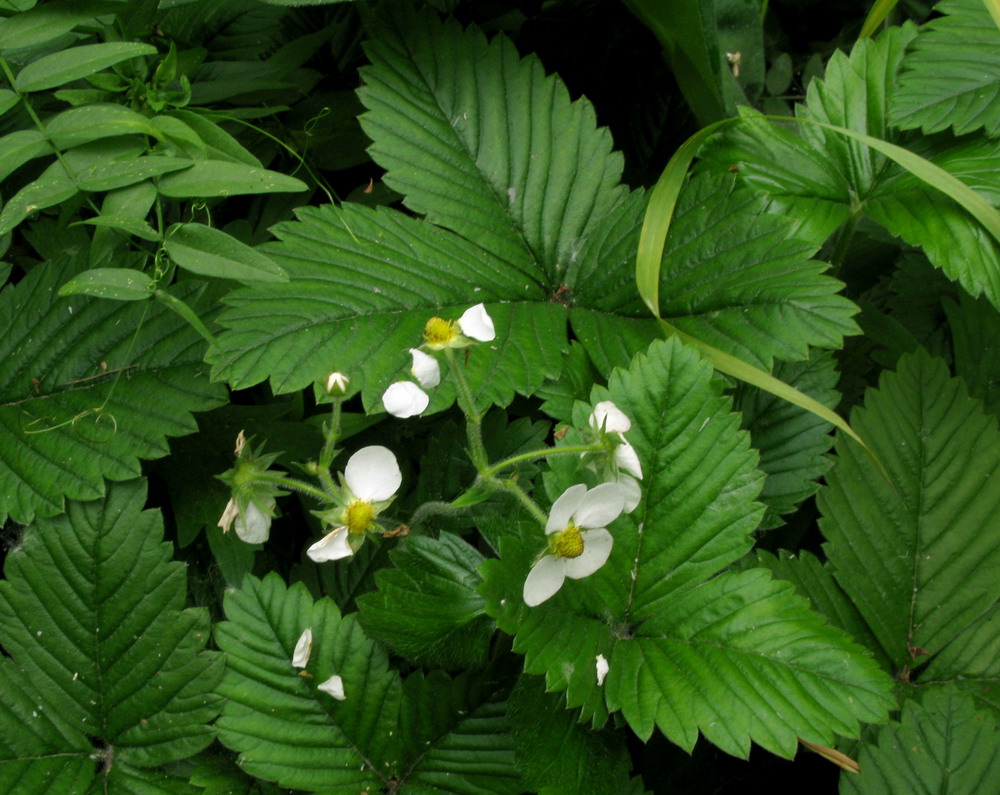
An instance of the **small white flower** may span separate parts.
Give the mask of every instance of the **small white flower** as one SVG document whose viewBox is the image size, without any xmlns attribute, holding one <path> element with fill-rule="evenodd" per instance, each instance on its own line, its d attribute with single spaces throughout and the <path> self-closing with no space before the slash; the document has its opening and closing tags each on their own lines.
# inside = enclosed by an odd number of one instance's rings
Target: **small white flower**
<svg viewBox="0 0 1000 795">
<path fill-rule="evenodd" d="M 311 628 L 307 628 L 300 636 L 293 651 L 292 665 L 297 668 L 305 668 L 308 663 L 312 648 L 312 642 L 313 638 Z"/>
<path fill-rule="evenodd" d="M 458 321 L 459 328 L 465 336 L 478 341 L 485 342 L 494 340 L 496 336 L 494 323 L 485 309 L 484 304 L 480 303 L 465 311 Z"/>
<path fill-rule="evenodd" d="M 350 380 L 345 374 L 338 372 L 332 372 L 326 377 L 325 388 L 327 393 L 333 395 L 338 395 L 342 396 L 346 394 L 349 386 Z"/>
<path fill-rule="evenodd" d="M 401 418 L 406 418 L 418 415 L 426 409 L 429 403 L 429 397 L 420 387 L 410 381 L 399 381 L 390 385 L 383 395 L 382 400 L 384 407 L 389 414 Z"/>
<path fill-rule="evenodd" d="M 230 499 L 218 524 L 224 533 L 229 531 L 234 522 L 237 536 L 246 543 L 255 544 L 264 543 L 268 538 L 272 517 L 266 512 L 260 509 L 253 500 L 249 501 L 245 512 L 241 512 L 235 497 Z M 272 497 L 268 506 L 270 510 L 274 509 L 276 502 Z"/>
<path fill-rule="evenodd" d="M 605 657 L 601 654 L 596 655 L 596 665 L 597 685 L 598 687 L 602 686 L 609 671 L 609 664 Z"/>
<path fill-rule="evenodd" d="M 632 421 L 611 401 L 601 401 L 594 408 L 589 420 L 589 424 L 594 430 L 609 433 L 624 433 L 630 430 Z"/>
<path fill-rule="evenodd" d="M 626 496 L 621 486 L 616 483 L 604 483 L 588 491 L 585 485 L 579 484 L 569 488 L 553 504 L 544 532 L 549 536 L 549 547 L 533 566 L 524 584 L 523 597 L 527 605 L 536 606 L 554 595 L 561 587 L 565 578 L 578 579 L 588 576 L 603 566 L 610 555 L 614 539 L 605 527 L 622 513 Z"/>
<path fill-rule="evenodd" d="M 307 549 L 307 556 L 316 563 L 348 557 L 354 553 L 349 538 L 351 533 L 362 535 L 374 526 L 378 511 L 387 505 L 401 485 L 402 477 L 394 453 L 382 446 L 369 446 L 359 450 L 351 456 L 343 473 L 346 486 L 345 505 L 339 512 L 332 512 L 342 524 Z"/>
<path fill-rule="evenodd" d="M 346 699 L 342 678 L 338 675 L 334 675 L 324 682 L 316 687 L 320 690 L 326 692 L 338 701 L 342 701 Z"/>
<path fill-rule="evenodd" d="M 436 387 L 440 382 L 440 368 L 437 359 L 429 355 L 418 349 L 413 348 L 409 350 L 412 358 L 411 374 L 417 379 L 421 387 L 428 389 Z"/>
</svg>

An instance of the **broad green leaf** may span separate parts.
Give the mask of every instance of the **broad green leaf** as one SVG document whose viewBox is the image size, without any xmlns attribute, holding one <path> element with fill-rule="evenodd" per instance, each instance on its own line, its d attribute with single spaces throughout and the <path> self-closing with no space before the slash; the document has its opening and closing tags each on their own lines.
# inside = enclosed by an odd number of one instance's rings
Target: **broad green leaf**
<svg viewBox="0 0 1000 795">
<path fill-rule="evenodd" d="M 151 242 L 157 242 L 162 238 L 145 220 L 138 218 L 122 215 L 114 215 L 103 214 L 78 222 L 85 224 L 104 228 L 117 229 Z"/>
<path fill-rule="evenodd" d="M 117 139 L 103 139 L 77 147 L 64 154 L 59 165 L 69 169 L 67 177 L 72 179 L 81 190 L 92 192 L 113 190 L 145 181 L 150 178 L 189 167 L 192 161 L 186 159 L 160 155 L 140 156 L 132 151 L 132 145 L 121 145 Z"/>
<path fill-rule="evenodd" d="M 771 529 L 784 523 L 780 516 L 791 512 L 818 489 L 818 480 L 833 463 L 827 454 L 833 443 L 829 424 L 817 416 L 770 393 L 740 384 L 734 400 L 735 408 L 743 415 L 743 427 L 750 432 L 752 446 L 760 452 L 759 468 L 768 475 L 759 499 L 769 507 L 761 524 L 761 529 Z M 774 370 L 774 376 L 813 397 L 832 410 L 841 398 L 836 388 L 838 377 L 832 355 L 813 350 L 811 359 L 801 362 L 781 362 Z"/>
<path fill-rule="evenodd" d="M 7 555 L 4 581 L 0 582 L 0 639 L 7 654 L 0 665 L 0 787 L 7 792 L 49 791 L 76 792 L 125 789 L 123 778 L 153 781 L 164 776 L 151 768 L 187 758 L 208 745 L 215 738 L 211 720 L 218 714 L 219 698 L 213 691 L 224 670 L 222 655 L 204 651 L 211 625 L 206 609 L 182 610 L 186 598 L 185 566 L 170 561 L 172 546 L 163 542 L 162 520 L 156 511 L 141 511 L 147 495 L 143 481 L 110 486 L 104 501 L 67 504 L 67 515 L 28 527 L 19 545 Z M 115 763 L 95 765 L 95 748 L 100 753 Z M 30 789 L 28 782 L 48 779 L 48 787 Z"/>
<path fill-rule="evenodd" d="M 221 354 L 212 356 L 214 372 L 239 388 L 269 379 L 276 394 L 307 387 L 333 370 L 347 373 L 355 384 L 362 386 L 366 406 L 380 406 L 380 396 L 390 381 L 407 376 L 411 361 L 405 350 L 419 344 L 426 321 L 434 315 L 456 320 L 472 303 L 485 302 L 497 328 L 497 341 L 472 349 L 464 372 L 483 399 L 506 405 L 517 391 L 529 394 L 547 377 L 556 376 L 565 342 L 565 308 L 547 301 L 543 286 L 471 242 L 392 210 L 347 205 L 297 209 L 298 222 L 277 225 L 273 231 L 281 242 L 261 248 L 289 274 L 289 283 L 236 291 L 225 299 L 230 308 L 219 321 L 227 330 L 220 336 Z M 434 390 L 432 406 L 445 407 L 454 397 L 448 382 Z"/>
<path fill-rule="evenodd" d="M 289 279 L 284 270 L 265 254 L 242 243 L 223 231 L 198 223 L 184 223 L 171 226 L 165 234 L 164 248 L 173 260 L 180 266 L 200 275 L 232 279 L 243 282 L 284 282 Z"/>
<path fill-rule="evenodd" d="M 236 162 L 209 160 L 199 160 L 186 170 L 161 177 L 157 183 L 159 194 L 170 198 L 210 197 L 280 192 L 299 192 L 307 190 L 308 186 L 296 178 L 277 172 Z"/>
<path fill-rule="evenodd" d="M 918 128 L 928 134 L 951 128 L 959 136 L 982 128 L 991 138 L 1000 134 L 1000 31 L 981 0 L 943 0 L 934 9 L 941 14 L 922 27 L 903 61 L 899 85 L 892 98 L 889 116 L 891 122 L 904 129 Z"/>
<path fill-rule="evenodd" d="M 63 297 L 80 294 L 125 301 L 147 300 L 152 297 L 153 280 L 143 272 L 126 268 L 102 268 L 84 271 L 71 279 L 59 288 L 59 296 Z"/>
<path fill-rule="evenodd" d="M 901 358 L 896 373 L 887 373 L 865 397 L 865 407 L 852 413 L 852 423 L 884 464 L 892 483 L 879 476 L 868 458 L 851 442 L 837 439 L 837 465 L 827 476 L 827 487 L 819 493 L 820 525 L 829 542 L 824 548 L 841 585 L 855 603 L 898 672 L 913 667 L 943 649 L 952 638 L 1000 598 L 1000 582 L 994 574 L 1000 560 L 1000 439 L 996 419 L 983 414 L 981 403 L 969 399 L 963 382 L 949 377 L 945 364 L 922 351 Z"/>
<path fill-rule="evenodd" d="M 625 745 L 625 732 L 611 728 L 595 731 L 578 722 L 573 711 L 567 710 L 561 695 L 545 692 L 543 678 L 522 675 L 510 696 L 508 703 L 508 714 L 515 743 L 518 766 L 530 791 L 546 795 L 573 793 L 580 795 L 603 795 L 628 792 L 628 773 L 631 767 L 631 761 Z"/>
<path fill-rule="evenodd" d="M 389 555 L 395 568 L 383 569 L 376 574 L 377 591 L 362 595 L 358 600 L 358 619 L 368 635 L 415 664 L 455 669 L 482 666 L 494 624 L 484 613 L 482 599 L 476 592 L 480 579 L 475 570 L 484 558 L 465 541 L 449 533 L 441 533 L 438 539 L 425 536 L 411 536 Z"/>
<path fill-rule="evenodd" d="M 16 286 L 8 286 L 0 295 L 0 358 L 5 362 L 0 382 L 0 515 L 24 523 L 36 516 L 53 516 L 63 511 L 65 499 L 96 499 L 104 494 L 106 480 L 126 480 L 140 475 L 140 458 L 157 458 L 168 453 L 166 437 L 187 434 L 197 429 L 189 412 L 217 406 L 224 390 L 208 382 L 202 363 L 204 344 L 188 326 L 155 302 L 122 304 L 81 296 L 57 298 L 57 290 L 82 269 L 83 262 L 53 261 L 36 266 Z M 196 284 L 189 283 L 173 291 L 205 314 L 209 309 Z"/>
<path fill-rule="evenodd" d="M 15 92 L 8 89 L 0 89 L 0 116 L 5 114 L 19 103 L 21 99 L 21 96 Z"/>
<path fill-rule="evenodd" d="M 97 226 L 91 239 L 89 264 L 92 268 L 120 265 L 119 257 L 127 251 L 132 242 L 123 232 L 151 242 L 158 242 L 163 236 L 149 226 L 146 219 L 157 197 L 156 189 L 150 180 L 108 192 L 104 196 L 100 206 L 100 215 L 82 222 Z"/>
<path fill-rule="evenodd" d="M 982 400 L 987 410 L 996 416 L 1000 416 L 1000 314 L 995 307 L 983 298 L 973 299 L 963 292 L 957 302 L 946 297 L 942 302 L 951 332 L 955 373 L 965 381 L 972 397 Z"/>
<path fill-rule="evenodd" d="M 450 678 L 441 672 L 411 674 L 405 681 L 389 667 L 385 651 L 365 636 L 353 615 L 343 617 L 329 599 L 314 603 L 302 584 L 287 588 L 275 573 L 261 581 L 248 575 L 241 588 L 226 594 L 225 609 L 229 620 L 216 626 L 216 640 L 227 656 L 227 670 L 218 691 L 228 699 L 218 725 L 222 742 L 240 753 L 240 767 L 256 776 L 277 781 L 281 786 L 314 791 L 371 791 L 392 784 L 403 792 L 430 793 L 445 785 L 450 792 L 520 792 L 512 745 L 507 732 L 502 690 L 481 673 Z M 312 649 L 307 667 L 300 671 L 292 666 L 293 649 L 306 628 L 312 631 Z M 345 700 L 337 700 L 317 687 L 336 675 L 341 677 Z"/>
<path fill-rule="evenodd" d="M 227 120 L 226 115 L 208 116 L 188 110 L 175 109 L 168 112 L 166 116 L 182 123 L 196 134 L 206 147 L 207 160 L 226 160 L 245 164 L 254 167 L 262 167 L 260 160 L 246 149 L 231 135 L 218 124 Z M 157 122 L 165 117 L 158 116 L 153 118 Z"/>
<path fill-rule="evenodd" d="M 0 140 L 0 181 L 4 180 L 23 164 L 37 157 L 52 152 L 51 147 L 44 134 L 37 130 L 20 130 L 4 136 Z"/>
<path fill-rule="evenodd" d="M 124 106 L 115 104 L 97 104 L 66 110 L 46 120 L 46 132 L 55 146 L 63 150 L 103 138 L 131 134 L 147 135 L 157 138 L 163 137 L 162 132 L 146 117 Z"/>
<path fill-rule="evenodd" d="M 34 212 L 59 204 L 77 194 L 79 189 L 75 182 L 68 177 L 61 163 L 55 162 L 35 180 L 20 190 L 7 201 L 0 212 L 0 235 L 8 234 Z"/>
<path fill-rule="evenodd" d="M 404 195 L 404 204 L 434 223 L 454 231 L 522 271 L 532 267 L 551 292 L 564 282 L 563 270 L 571 266 L 587 230 L 625 197 L 625 187 L 618 185 L 623 164 L 606 129 L 597 129 L 594 108 L 586 101 L 570 102 L 566 88 L 554 77 L 546 77 L 541 62 L 533 55 L 522 60 L 513 44 L 501 35 L 489 42 L 474 26 L 463 32 L 456 19 L 441 23 L 432 12 L 414 13 L 403 3 L 379 18 L 366 49 L 373 64 L 361 70 L 365 84 L 358 94 L 369 111 L 360 118 L 363 128 L 374 142 L 368 151 L 387 171 L 385 183 Z"/>
<path fill-rule="evenodd" d="M 97 44 L 81 45 L 59 52 L 44 56 L 30 63 L 21 70 L 15 79 L 14 88 L 21 92 L 40 91 L 57 87 L 89 75 L 125 60 L 132 58 L 156 53 L 156 48 L 152 45 L 136 42 L 107 42 Z"/>
<path fill-rule="evenodd" d="M 995 793 L 1000 776 L 1000 737 L 993 716 L 976 712 L 969 697 L 954 688 L 931 692 L 918 703 L 912 699 L 904 703 L 900 723 L 893 722 L 879 732 L 877 746 L 865 744 L 858 759 L 862 771 L 857 775 L 841 775 L 840 793 L 844 795 L 910 795 L 914 793 Z"/>
<path fill-rule="evenodd" d="M 109 0 L 104 2 L 87 0 L 53 0 L 0 21 L 0 50 L 32 47 L 56 39 L 72 30 L 79 24 L 99 15 L 120 10 L 121 3 Z"/>
<path fill-rule="evenodd" d="M 502 629 L 515 635 L 514 650 L 525 654 L 525 672 L 545 674 L 548 690 L 567 690 L 567 703 L 600 725 L 609 711 L 618 711 L 642 739 L 657 729 L 689 751 L 700 733 L 728 753 L 746 757 L 752 741 L 782 756 L 793 756 L 798 737 L 830 746 L 834 733 L 857 737 L 859 720 L 884 720 L 890 703 L 890 680 L 845 634 L 826 625 L 789 586 L 759 569 L 740 573 L 718 573 L 748 551 L 763 508 L 754 500 L 763 483 L 749 441 L 709 365 L 676 340 L 655 343 L 635 358 L 629 370 L 613 372 L 606 393 L 633 423 L 627 437 L 643 463 L 643 500 L 632 514 L 618 519 L 609 528 L 615 540 L 608 564 L 584 580 L 567 580 L 555 597 L 531 609 L 522 600 L 522 585 L 533 560 L 545 547 L 540 527 L 529 537 L 501 539 L 502 559 L 481 565 L 487 609 Z M 611 666 L 603 686 L 597 684 L 595 662 L 600 653 Z M 585 425 L 589 409 L 578 404 L 573 425 Z M 556 484 L 560 490 L 574 481 L 564 477 Z"/>
</svg>

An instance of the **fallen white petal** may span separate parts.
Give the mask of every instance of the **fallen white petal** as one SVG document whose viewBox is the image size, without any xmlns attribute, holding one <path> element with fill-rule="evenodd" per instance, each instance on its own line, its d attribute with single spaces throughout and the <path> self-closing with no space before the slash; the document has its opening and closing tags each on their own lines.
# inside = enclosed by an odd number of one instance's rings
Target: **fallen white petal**
<svg viewBox="0 0 1000 795">
<path fill-rule="evenodd" d="M 613 537 L 605 528 L 599 528 L 582 532 L 581 537 L 584 542 L 583 552 L 577 557 L 564 559 L 564 575 L 575 580 L 588 576 L 598 570 L 608 561 L 613 545 Z"/>
<path fill-rule="evenodd" d="M 375 445 L 362 448 L 350 457 L 344 471 L 344 478 L 353 495 L 363 501 L 376 502 L 390 499 L 400 487 L 402 476 L 395 456 L 389 449 L 382 446 Z"/>
<path fill-rule="evenodd" d="M 545 601 L 555 594 L 561 587 L 565 578 L 565 559 L 546 554 L 534 564 L 525 581 L 523 588 L 523 599 L 528 606 L 535 606 Z"/>
<path fill-rule="evenodd" d="M 436 387 L 440 382 L 440 369 L 439 364 L 436 358 L 423 352 L 415 348 L 410 350 L 412 361 L 411 373 L 425 390 Z"/>
<path fill-rule="evenodd" d="M 348 532 L 346 527 L 338 527 L 307 549 L 307 556 L 315 562 L 322 562 L 341 559 L 352 555 L 353 551 L 348 542 Z"/>
<path fill-rule="evenodd" d="M 601 484 L 590 490 L 581 500 L 573 515 L 573 519 L 578 526 L 585 528 L 603 528 L 616 519 L 623 511 L 625 500 L 625 491 L 615 482 Z"/>
<path fill-rule="evenodd" d="M 311 654 L 313 637 L 311 628 L 307 628 L 300 636 L 293 651 L 292 665 L 297 668 L 306 668 Z"/>
<path fill-rule="evenodd" d="M 604 656 L 599 653 L 596 657 L 596 664 L 597 686 L 602 686 L 609 671 L 609 664 Z"/>
<path fill-rule="evenodd" d="M 480 303 L 466 310 L 458 320 L 458 324 L 462 332 L 466 336 L 479 341 L 485 342 L 494 340 L 496 336 L 494 323 L 485 309 L 484 304 Z"/>
<path fill-rule="evenodd" d="M 607 433 L 623 433 L 629 431 L 631 427 L 631 421 L 616 405 L 613 401 L 601 401 L 594 408 L 589 420 L 591 427 L 595 430 L 603 430 Z"/>
<path fill-rule="evenodd" d="M 418 415 L 426 409 L 429 403 L 429 397 L 418 385 L 408 381 L 400 381 L 390 385 L 383 395 L 382 400 L 384 407 L 388 413 L 399 418 L 406 418 Z"/>
<path fill-rule="evenodd" d="M 341 701 L 346 699 L 342 678 L 338 675 L 334 675 L 324 682 L 316 687 L 320 690 L 326 692 L 335 699 Z"/>
</svg>

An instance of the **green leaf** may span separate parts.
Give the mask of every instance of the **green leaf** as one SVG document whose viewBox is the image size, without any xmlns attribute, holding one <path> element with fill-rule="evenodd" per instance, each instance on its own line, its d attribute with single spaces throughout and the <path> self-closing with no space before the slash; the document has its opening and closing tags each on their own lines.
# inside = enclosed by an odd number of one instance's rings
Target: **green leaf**
<svg viewBox="0 0 1000 795">
<path fill-rule="evenodd" d="M 263 282 L 287 282 L 288 277 L 284 270 L 265 254 L 242 243 L 223 231 L 198 223 L 174 224 L 166 231 L 164 249 L 178 265 L 200 275 L 232 279 L 246 283 Z"/>
<path fill-rule="evenodd" d="M 8 234 L 30 215 L 36 211 L 50 207 L 65 201 L 78 193 L 79 189 L 75 182 L 68 177 L 61 163 L 55 162 L 36 179 L 21 189 L 8 200 L 0 213 L 0 235 Z"/>
<path fill-rule="evenodd" d="M 121 105 L 113 104 L 97 104 L 66 110 L 46 120 L 46 131 L 52 142 L 59 149 L 63 150 L 103 138 L 131 134 L 147 135 L 160 139 L 164 134 L 144 116 Z"/>
<path fill-rule="evenodd" d="M 154 46 L 137 42 L 106 42 L 97 44 L 81 45 L 59 52 L 44 56 L 25 66 L 15 78 L 14 88 L 21 92 L 32 92 L 54 88 L 87 76 L 125 60 L 139 56 L 155 54 L 157 50 Z"/>
<path fill-rule="evenodd" d="M 480 579 L 475 569 L 485 559 L 465 541 L 449 533 L 442 533 L 438 539 L 425 536 L 410 536 L 389 555 L 395 568 L 383 569 L 376 574 L 377 590 L 358 597 L 359 621 L 368 635 L 415 664 L 451 668 L 479 667 L 485 662 L 487 648 L 494 624 L 484 613 L 483 600 L 476 592 Z"/>
<path fill-rule="evenodd" d="M 307 190 L 308 186 L 296 178 L 277 172 L 236 162 L 209 160 L 200 160 L 184 171 L 164 176 L 158 180 L 157 187 L 160 194 L 169 198 L 211 197 L 280 192 L 299 192 Z"/>
<path fill-rule="evenodd" d="M 545 378 L 556 376 L 565 342 L 565 309 L 545 300 L 545 291 L 533 280 L 472 243 L 395 211 L 348 205 L 297 209 L 298 222 L 281 224 L 272 229 L 281 242 L 261 248 L 289 273 L 289 283 L 236 291 L 225 300 L 232 307 L 219 320 L 227 330 L 220 336 L 221 354 L 212 356 L 214 372 L 239 388 L 269 379 L 276 394 L 304 388 L 334 370 L 349 374 L 353 384 L 362 386 L 366 406 L 380 406 L 380 395 L 391 381 L 406 376 L 411 361 L 405 351 L 419 343 L 426 320 L 436 315 L 454 320 L 472 304 L 485 301 L 497 328 L 497 340 L 472 350 L 464 373 L 484 402 L 509 403 L 516 391 L 530 394 Z M 448 382 L 434 390 L 432 408 L 448 406 L 455 394 Z"/>
<path fill-rule="evenodd" d="M 769 507 L 761 524 L 761 529 L 772 529 L 784 523 L 780 516 L 791 512 L 804 500 L 817 491 L 819 479 L 833 463 L 828 454 L 833 442 L 829 424 L 814 414 L 764 391 L 741 384 L 736 391 L 735 407 L 743 416 L 743 427 L 750 432 L 753 447 L 761 453 L 759 468 L 768 475 L 759 499 Z M 831 409 L 835 408 L 840 398 L 836 388 L 838 377 L 832 355 L 814 350 L 811 359 L 801 362 L 779 363 L 774 372 L 776 377 L 811 396 Z"/>
<path fill-rule="evenodd" d="M 91 192 L 112 190 L 143 182 L 152 177 L 186 168 L 191 164 L 191 160 L 160 155 L 140 156 L 136 149 L 139 142 L 116 139 L 102 139 L 75 148 L 65 153 L 59 166 L 63 167 L 63 173 L 75 182 L 81 190 Z"/>
<path fill-rule="evenodd" d="M 59 289 L 59 297 L 81 294 L 126 301 L 146 300 L 152 297 L 153 281 L 143 272 L 126 268 L 103 268 L 84 271 L 71 279 Z"/>
<path fill-rule="evenodd" d="M 640 738 L 647 738 L 656 726 L 672 741 L 690 750 L 700 732 L 726 752 L 745 757 L 752 741 L 784 757 L 794 755 L 798 737 L 830 746 L 834 733 L 857 737 L 859 720 L 884 720 L 891 701 L 889 679 L 845 634 L 826 625 L 787 584 L 772 580 L 768 572 L 718 573 L 747 551 L 763 509 L 754 501 L 763 481 L 747 437 L 708 364 L 676 340 L 667 340 L 636 356 L 629 370 L 613 372 L 607 394 L 633 422 L 628 437 L 643 464 L 643 500 L 634 512 L 610 525 L 615 544 L 607 564 L 585 580 L 567 580 L 558 594 L 535 609 L 524 606 L 522 585 L 534 557 L 545 548 L 540 528 L 529 539 L 508 537 L 501 541 L 501 559 L 481 565 L 487 609 L 503 630 L 515 634 L 514 650 L 525 654 L 525 672 L 545 674 L 548 690 L 567 690 L 567 703 L 600 724 L 609 710 L 618 710 Z M 600 653 L 611 667 L 603 686 L 596 684 L 595 659 Z M 578 404 L 573 425 L 586 424 L 589 409 Z M 563 478 L 558 490 L 574 482 Z"/>
<path fill-rule="evenodd" d="M 0 181 L 4 180 L 22 165 L 37 157 L 51 152 L 51 146 L 43 133 L 37 130 L 20 130 L 4 136 L 0 139 Z"/>
<path fill-rule="evenodd" d="M 904 129 L 919 129 L 928 134 L 951 128 L 957 136 L 983 129 L 991 138 L 1000 134 L 1000 31 L 981 0 L 945 0 L 934 7 L 941 15 L 922 27 L 903 61 L 898 90 L 893 94 L 889 116 L 890 122 Z"/>
<path fill-rule="evenodd" d="M 28 48 L 54 40 L 69 32 L 79 24 L 97 16 L 121 10 L 121 3 L 110 0 L 105 2 L 86 0 L 53 0 L 0 21 L 0 50 Z"/>
<path fill-rule="evenodd" d="M 21 96 L 15 92 L 8 89 L 0 89 L 0 116 L 5 114 L 19 103 L 21 99 Z"/>
<path fill-rule="evenodd" d="M 387 787 L 391 778 L 401 791 L 438 792 L 444 784 L 449 792 L 519 792 L 520 788 L 513 762 L 513 748 L 506 732 L 505 705 L 496 684 L 480 674 L 450 678 L 441 672 L 412 674 L 404 681 L 389 668 L 385 652 L 365 636 L 353 615 L 343 617 L 328 598 L 314 603 L 302 584 L 287 588 L 273 573 L 262 581 L 248 575 L 241 588 L 226 594 L 225 609 L 229 620 L 216 626 L 216 640 L 227 656 L 227 670 L 218 691 L 228 699 L 218 724 L 222 743 L 240 752 L 240 766 L 252 775 L 277 781 L 282 787 L 344 792 Z M 305 629 L 312 629 L 312 649 L 308 666 L 301 672 L 291 665 L 295 644 Z M 338 701 L 316 687 L 335 675 L 342 677 L 345 700 Z"/>
<path fill-rule="evenodd" d="M 150 242 L 158 242 L 162 236 L 154 230 L 144 219 L 122 215 L 114 215 L 103 214 L 78 222 L 80 223 L 108 229 L 118 229 Z"/>
<path fill-rule="evenodd" d="M 517 762 L 527 788 L 542 795 L 561 795 L 566 792 L 581 795 L 603 795 L 628 791 L 628 775 L 631 765 L 623 731 L 608 728 L 600 731 L 591 730 L 578 722 L 573 712 L 566 709 L 564 701 L 559 695 L 545 692 L 543 678 L 522 675 L 508 700 L 508 714 L 516 746 Z"/>
<path fill-rule="evenodd" d="M 979 793 L 996 792 L 1000 773 L 1000 734 L 992 717 L 975 711 L 970 698 L 953 687 L 940 691 L 931 691 L 920 703 L 910 700 L 904 704 L 900 723 L 894 722 L 879 732 L 877 746 L 864 745 L 858 760 L 861 768 L 860 775 L 842 775 L 840 793 L 864 795 L 909 795 L 913 793 Z"/>
<path fill-rule="evenodd" d="M 1000 512 L 1000 436 L 995 418 L 985 416 L 980 403 L 969 399 L 963 382 L 949 377 L 945 364 L 922 351 L 901 357 L 896 372 L 883 375 L 878 389 L 867 392 L 864 407 L 852 413 L 852 422 L 887 468 L 891 483 L 877 473 L 870 461 L 853 443 L 837 438 L 837 465 L 827 476 L 827 488 L 819 492 L 820 525 L 829 542 L 825 548 L 838 580 L 867 621 L 897 671 L 915 666 L 925 656 L 937 653 L 1000 597 L 1000 582 L 993 574 L 1000 561 L 1000 538 L 995 518 Z"/>
<path fill-rule="evenodd" d="M 219 160 L 235 162 L 258 168 L 262 167 L 262 163 L 214 120 L 193 111 L 175 109 L 162 116 L 157 116 L 152 120 L 159 125 L 166 120 L 182 123 L 204 147 L 205 157 L 210 160 Z M 217 116 L 218 121 L 226 121 L 226 116 Z M 170 135 L 171 129 L 165 126 L 165 131 Z"/>
<path fill-rule="evenodd" d="M 81 296 L 56 298 L 57 290 L 82 269 L 83 264 L 64 261 L 39 264 L 17 284 L 0 293 L 0 357 L 5 363 L 0 380 L 0 502 L 0 515 L 24 523 L 36 516 L 53 516 L 63 511 L 65 499 L 98 499 L 105 491 L 104 479 L 123 480 L 140 475 L 140 458 L 157 458 L 169 452 L 165 438 L 193 432 L 196 427 L 189 412 L 217 406 L 224 390 L 208 382 L 202 363 L 203 344 L 187 325 L 156 303 L 122 304 Z M 204 313 L 209 310 L 197 284 L 189 283 L 174 290 Z"/>
<path fill-rule="evenodd" d="M 473 26 L 463 32 L 456 19 L 441 23 L 431 11 L 417 13 L 398 3 L 371 28 L 373 39 L 365 46 L 373 65 L 361 69 L 365 84 L 358 94 L 369 111 L 359 119 L 373 143 L 368 152 L 386 169 L 385 184 L 404 195 L 404 204 L 434 223 L 455 231 L 520 270 L 538 269 L 534 278 L 556 290 L 589 228 L 625 197 L 625 187 L 618 185 L 623 164 L 606 129 L 597 129 L 594 108 L 586 101 L 570 102 L 566 87 L 554 77 L 546 77 L 541 62 L 533 54 L 522 60 L 512 42 L 499 35 L 490 42 Z"/>
<path fill-rule="evenodd" d="M 1000 417 L 1000 314 L 995 307 L 983 298 L 973 299 L 963 292 L 957 302 L 945 297 L 942 303 L 951 330 L 955 372 L 966 382 L 971 396 L 982 401 L 988 411 Z"/>
<path fill-rule="evenodd" d="M 91 783 L 103 790 L 120 788 L 131 774 L 142 779 L 162 777 L 150 768 L 186 758 L 207 746 L 215 738 L 210 722 L 218 712 L 219 697 L 212 692 L 223 672 L 222 655 L 203 651 L 209 636 L 210 621 L 205 609 L 182 610 L 186 595 L 185 566 L 170 561 L 172 546 L 164 543 L 159 513 L 141 510 L 147 496 L 143 481 L 111 486 L 104 501 L 68 504 L 66 516 L 40 522 L 26 531 L 17 548 L 7 555 L 4 581 L 0 582 L 0 641 L 8 655 L 0 664 L 0 786 L 5 791 L 88 791 Z M 114 759 L 114 764 L 95 765 L 95 753 Z M 53 779 L 40 789 L 26 789 L 28 782 Z"/>
</svg>

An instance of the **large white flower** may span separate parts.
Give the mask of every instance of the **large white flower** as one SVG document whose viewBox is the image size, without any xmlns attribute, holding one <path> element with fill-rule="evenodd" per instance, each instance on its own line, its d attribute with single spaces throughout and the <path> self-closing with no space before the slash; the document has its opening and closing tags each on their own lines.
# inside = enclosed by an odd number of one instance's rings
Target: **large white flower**
<svg viewBox="0 0 1000 795">
<path fill-rule="evenodd" d="M 465 336 L 478 341 L 485 342 L 494 340 L 496 336 L 494 323 L 485 309 L 484 304 L 480 303 L 465 311 L 458 321 L 459 328 Z"/>
<path fill-rule="evenodd" d="M 375 520 L 379 511 L 385 508 L 392 499 L 401 484 L 402 478 L 395 455 L 383 446 L 369 446 L 359 450 L 350 457 L 344 472 L 345 492 L 343 508 L 338 511 L 330 511 L 341 524 L 318 542 L 308 548 L 307 554 L 315 563 L 343 558 L 353 554 L 349 534 L 362 535 L 376 526 Z M 324 515 L 328 521 L 332 516 Z"/>
<path fill-rule="evenodd" d="M 401 418 L 406 418 L 418 415 L 426 409 L 429 403 L 429 397 L 418 385 L 408 381 L 399 381 L 390 385 L 383 395 L 382 400 L 384 407 L 389 414 Z"/>
<path fill-rule="evenodd" d="M 435 387 L 440 383 L 440 367 L 438 362 L 434 357 L 429 355 L 418 349 L 414 348 L 409 351 L 412 358 L 411 374 L 416 377 L 421 387 L 428 389 Z"/>
<path fill-rule="evenodd" d="M 624 490 L 618 483 L 604 483 L 588 491 L 585 485 L 580 484 L 570 487 L 553 504 L 545 529 L 549 539 L 548 548 L 531 569 L 523 586 L 523 599 L 528 606 L 536 606 L 553 596 L 563 584 L 565 578 L 579 579 L 595 572 L 608 560 L 614 540 L 605 527 L 622 513 L 626 497 Z"/>
</svg>

